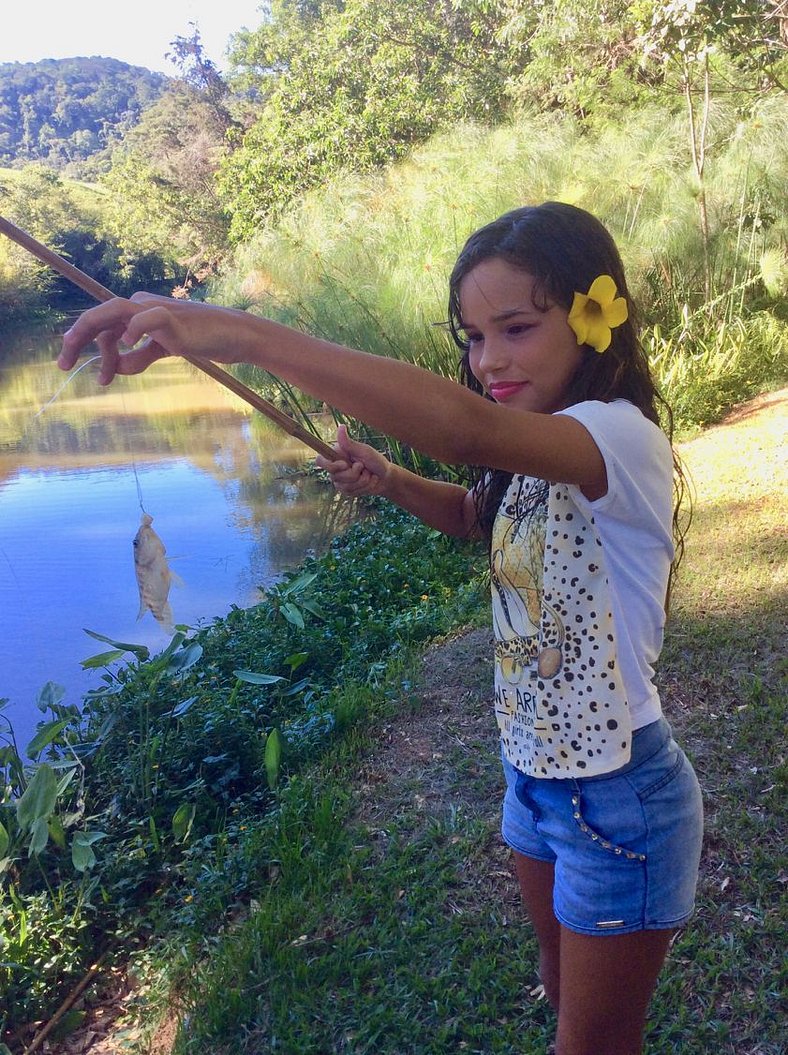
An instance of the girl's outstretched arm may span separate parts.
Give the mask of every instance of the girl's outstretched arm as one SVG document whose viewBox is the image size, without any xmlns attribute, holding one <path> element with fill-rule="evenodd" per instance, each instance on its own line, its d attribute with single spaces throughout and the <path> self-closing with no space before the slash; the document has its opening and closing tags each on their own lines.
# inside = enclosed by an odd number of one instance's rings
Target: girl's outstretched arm
<svg viewBox="0 0 788 1055">
<path fill-rule="evenodd" d="M 600 452 L 584 427 L 569 417 L 519 411 L 493 403 L 450 380 L 404 362 L 350 349 L 241 311 L 137 293 L 131 300 L 116 298 L 86 311 L 64 336 L 59 366 L 69 370 L 85 346 L 95 339 L 102 354 L 101 383 L 108 384 L 116 374 L 139 373 L 162 356 L 185 354 L 226 363 L 248 363 L 262 368 L 343 411 L 443 462 L 499 468 L 569 483 L 605 493 L 604 465 Z M 119 341 L 132 350 L 120 352 Z"/>
<path fill-rule="evenodd" d="M 379 495 L 386 498 L 419 517 L 422 521 L 446 534 L 459 537 L 474 537 L 476 530 L 476 516 L 472 496 L 465 488 L 451 483 L 426 479 L 390 461 L 373 447 L 355 440 L 348 435 L 346 426 L 340 424 L 336 441 L 337 458 L 332 461 L 322 456 L 315 458 L 316 465 L 328 472 L 334 485 L 340 492 L 352 497 Z"/>
</svg>

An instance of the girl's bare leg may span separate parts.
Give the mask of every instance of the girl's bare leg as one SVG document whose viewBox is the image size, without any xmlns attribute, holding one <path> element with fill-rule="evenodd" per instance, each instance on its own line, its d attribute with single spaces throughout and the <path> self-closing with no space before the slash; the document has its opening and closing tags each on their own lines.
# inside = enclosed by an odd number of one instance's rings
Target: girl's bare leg
<svg viewBox="0 0 788 1055">
<path fill-rule="evenodd" d="M 672 930 L 650 930 L 621 935 L 582 935 L 561 927 L 560 948 L 560 1006 L 555 1055 L 640 1055 L 648 1007 L 673 934 Z"/>
<path fill-rule="evenodd" d="M 560 984 L 560 954 L 561 928 L 553 912 L 554 867 L 552 863 L 529 858 L 514 851 L 514 858 L 523 902 L 537 937 L 539 946 L 539 972 L 546 996 L 555 1011 L 559 1012 Z"/>
<path fill-rule="evenodd" d="M 672 930 L 652 930 L 623 935 L 582 935 L 560 926 L 553 912 L 554 868 L 552 864 L 529 858 L 515 852 L 514 858 L 524 904 L 539 942 L 540 975 L 548 999 L 559 1016 L 555 1055 L 640 1055 L 648 1007 L 673 934 Z"/>
</svg>

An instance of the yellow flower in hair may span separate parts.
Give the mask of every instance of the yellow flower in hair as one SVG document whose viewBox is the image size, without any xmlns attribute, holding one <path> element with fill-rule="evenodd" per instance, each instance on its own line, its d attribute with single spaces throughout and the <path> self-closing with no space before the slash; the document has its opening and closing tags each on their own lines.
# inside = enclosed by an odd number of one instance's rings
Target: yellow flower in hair
<svg viewBox="0 0 788 1055">
<path fill-rule="evenodd" d="M 575 291 L 573 303 L 568 315 L 568 323 L 576 335 L 578 344 L 589 344 L 599 353 L 603 353 L 611 343 L 611 330 L 622 324 L 628 317 L 628 306 L 625 298 L 616 296 L 617 292 L 615 282 L 611 276 L 604 274 L 597 277 L 586 295 Z"/>
</svg>

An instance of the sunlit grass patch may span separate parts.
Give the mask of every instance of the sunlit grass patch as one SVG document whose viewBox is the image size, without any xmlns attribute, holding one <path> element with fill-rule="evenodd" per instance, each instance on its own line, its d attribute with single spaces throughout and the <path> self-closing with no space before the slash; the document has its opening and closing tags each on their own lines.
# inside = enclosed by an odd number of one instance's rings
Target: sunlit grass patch
<svg viewBox="0 0 788 1055">
<path fill-rule="evenodd" d="M 663 976 L 655 1008 L 655 1051 L 698 1053 L 709 1051 L 778 1055 L 783 1045 L 776 1011 L 786 923 L 785 896 L 788 862 L 785 854 L 786 800 L 785 728 L 787 720 L 785 611 L 788 594 L 784 439 L 785 393 L 771 396 L 735 414 L 730 423 L 702 434 L 681 448 L 696 487 L 696 507 L 668 633 L 660 678 L 668 715 L 692 757 L 703 787 L 706 823 L 697 917 L 673 948 L 670 968 Z"/>
</svg>

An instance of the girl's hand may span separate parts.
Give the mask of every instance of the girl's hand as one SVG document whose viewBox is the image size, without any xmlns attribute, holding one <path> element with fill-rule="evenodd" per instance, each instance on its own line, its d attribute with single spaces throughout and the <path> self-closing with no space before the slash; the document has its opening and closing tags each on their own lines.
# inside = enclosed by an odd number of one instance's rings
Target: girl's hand
<svg viewBox="0 0 788 1055">
<path fill-rule="evenodd" d="M 385 486 L 393 470 L 393 464 L 373 447 L 350 438 L 346 426 L 340 425 L 338 429 L 336 447 L 339 457 L 332 461 L 320 455 L 315 459 L 315 464 L 329 473 L 334 487 L 343 494 L 351 497 L 384 494 Z"/>
<path fill-rule="evenodd" d="M 99 384 L 108 385 L 117 373 L 125 375 L 140 373 L 157 360 L 168 355 L 189 355 L 226 363 L 240 362 L 242 357 L 235 334 L 236 329 L 243 326 L 243 313 L 202 303 L 178 300 L 146 293 L 135 293 L 130 299 L 114 298 L 84 312 L 64 335 L 62 349 L 57 361 L 61 369 L 70 370 L 85 347 L 95 340 L 102 357 Z"/>
</svg>

